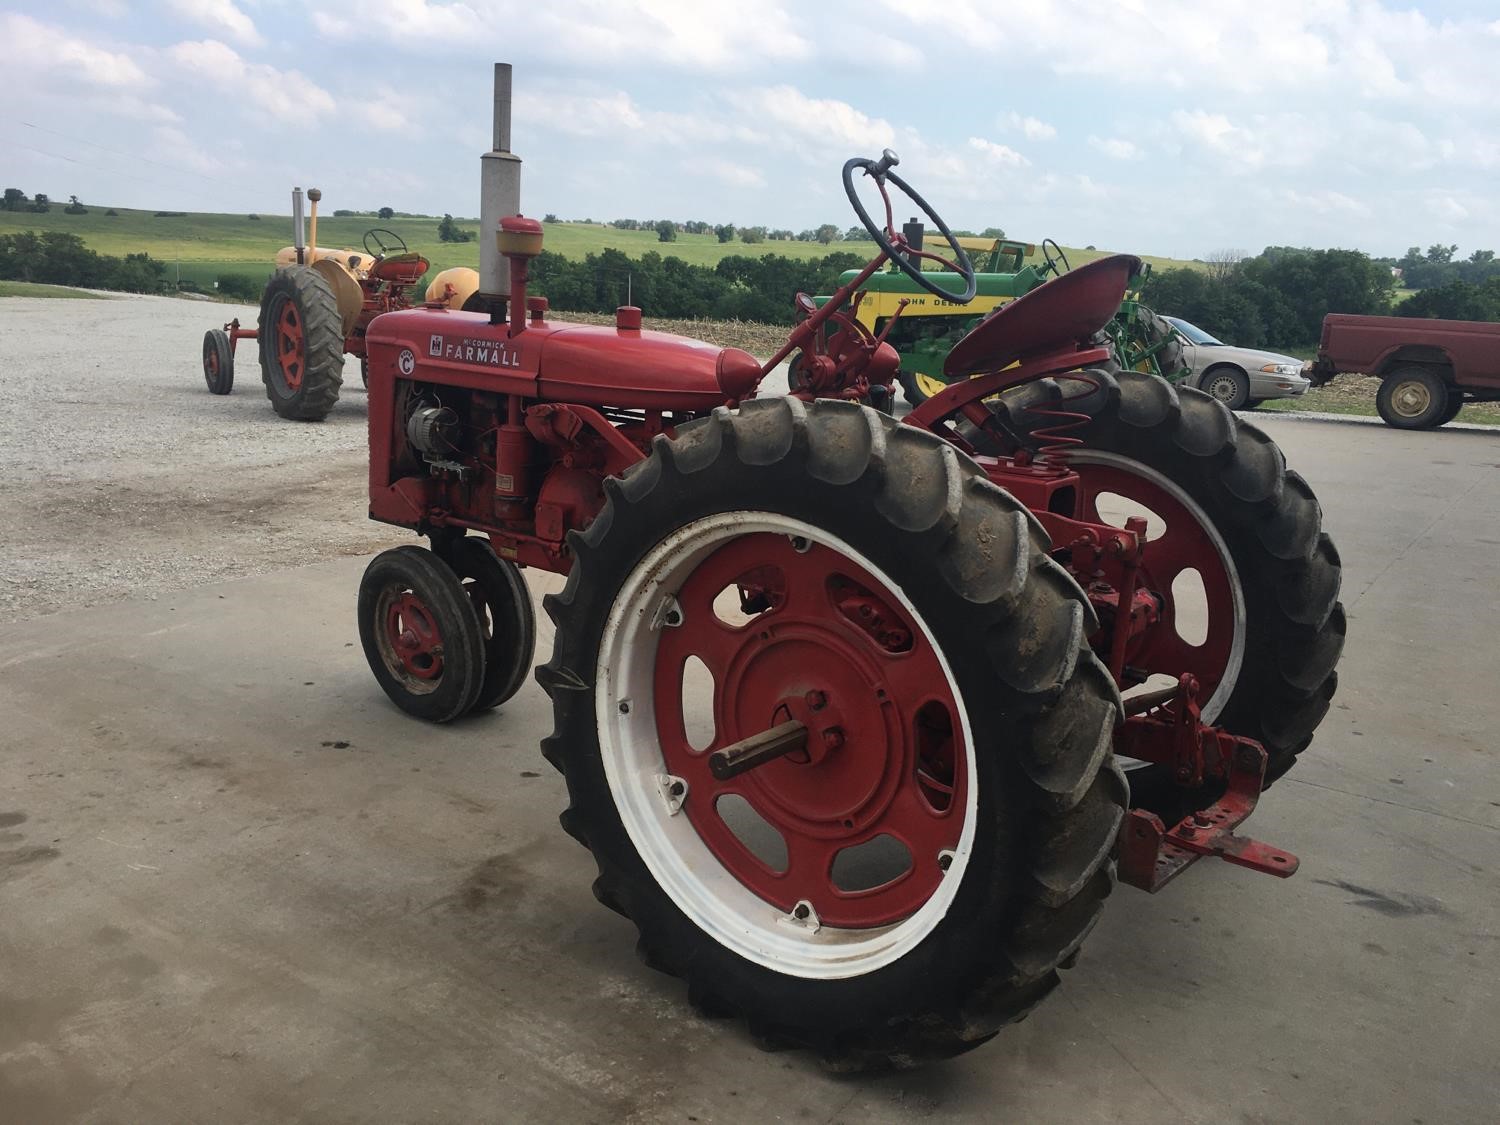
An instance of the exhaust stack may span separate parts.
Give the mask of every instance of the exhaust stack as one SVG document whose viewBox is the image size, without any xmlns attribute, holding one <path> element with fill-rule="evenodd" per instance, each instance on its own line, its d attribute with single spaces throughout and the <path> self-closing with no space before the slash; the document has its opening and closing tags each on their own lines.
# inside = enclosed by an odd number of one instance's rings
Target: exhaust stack
<svg viewBox="0 0 1500 1125">
<path fill-rule="evenodd" d="M 479 294 L 490 311 L 492 324 L 504 321 L 502 306 L 510 289 L 508 271 L 497 242 L 501 220 L 519 214 L 521 159 L 510 152 L 512 66 L 507 63 L 496 63 L 494 71 L 494 104 L 492 150 L 481 156 L 481 225 Z"/>
<path fill-rule="evenodd" d="M 299 265 L 305 264 L 305 255 L 303 193 L 301 187 L 294 187 L 292 193 L 293 244 L 296 251 L 296 258 Z"/>
</svg>

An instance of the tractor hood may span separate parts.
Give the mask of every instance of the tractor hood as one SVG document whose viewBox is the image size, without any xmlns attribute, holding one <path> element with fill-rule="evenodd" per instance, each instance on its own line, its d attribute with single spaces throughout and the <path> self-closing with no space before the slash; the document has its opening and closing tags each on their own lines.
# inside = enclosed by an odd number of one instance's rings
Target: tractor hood
<svg viewBox="0 0 1500 1125">
<path fill-rule="evenodd" d="M 578 325 L 554 323 L 542 347 L 538 383 L 542 398 L 588 404 L 700 412 L 753 395 L 759 380 L 760 362 L 741 349 L 720 347 L 686 337 L 637 328 Z"/>
<path fill-rule="evenodd" d="M 424 370 L 441 369 L 468 386 L 493 386 L 496 391 L 584 405 L 699 413 L 753 396 L 760 377 L 760 362 L 744 351 L 637 327 L 639 311 L 626 309 L 615 326 L 578 325 L 562 321 L 531 321 L 520 335 L 510 337 L 507 323 L 491 324 L 487 315 L 426 307 L 384 314 L 371 323 L 367 338 L 372 347 L 372 363 L 392 362 L 400 372 L 420 381 Z"/>
</svg>

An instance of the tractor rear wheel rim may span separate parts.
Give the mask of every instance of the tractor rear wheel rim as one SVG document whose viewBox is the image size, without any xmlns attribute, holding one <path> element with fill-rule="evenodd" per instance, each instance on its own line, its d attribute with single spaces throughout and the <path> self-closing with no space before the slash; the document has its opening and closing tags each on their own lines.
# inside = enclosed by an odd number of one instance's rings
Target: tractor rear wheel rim
<svg viewBox="0 0 1500 1125">
<path fill-rule="evenodd" d="M 296 305 L 292 300 L 284 300 L 280 306 L 276 320 L 277 357 L 283 381 L 289 391 L 294 392 L 300 389 L 304 374 L 305 352 L 305 337 L 302 321 Z"/>
<path fill-rule="evenodd" d="M 896 584 L 839 538 L 788 516 L 733 511 L 703 518 L 671 534 L 637 565 L 615 601 L 601 637 L 598 703 L 601 757 L 615 803 L 633 843 L 660 885 L 692 921 L 733 952 L 783 973 L 812 978 L 839 978 L 868 972 L 903 956 L 939 924 L 953 899 L 972 845 L 976 806 L 973 745 L 956 681 L 924 623 Z M 723 782 L 708 767 L 713 751 L 791 719 L 806 724 L 805 747 Z M 759 854 L 737 831 L 724 798 L 733 798 L 781 841 L 781 861 Z M 692 659 L 713 678 L 710 734 L 683 681 Z M 866 848 L 886 849 L 872 884 L 847 877 L 874 854 Z M 761 591 L 765 608 L 752 615 L 730 612 L 745 592 Z M 696 711 L 700 737 L 692 739 L 685 710 Z"/>
<path fill-rule="evenodd" d="M 1222 711 L 1234 689 L 1243 662 L 1247 625 L 1243 591 L 1234 561 L 1218 529 L 1197 502 L 1179 484 L 1142 463 L 1112 452 L 1076 447 L 1067 458 L 1081 478 L 1079 510 L 1082 519 L 1123 527 L 1125 515 L 1145 514 L 1148 521 L 1148 538 L 1141 570 L 1141 587 L 1157 594 L 1161 602 L 1161 621 L 1128 643 L 1126 665 L 1174 679 L 1188 671 L 1199 680 L 1202 719 L 1211 724 Z M 1201 580 L 1206 626 L 1202 643 L 1192 644 L 1180 632 L 1174 582 L 1194 570 Z M 1124 497 L 1146 511 L 1100 512 L 1101 499 L 1109 507 L 1111 497 Z"/>
<path fill-rule="evenodd" d="M 1427 412 L 1431 408 L 1432 396 L 1428 387 L 1419 380 L 1399 382 L 1391 397 L 1392 406 L 1396 413 L 1405 418 L 1416 418 Z"/>
<path fill-rule="evenodd" d="M 437 689 L 444 671 L 444 645 L 441 631 L 431 610 L 416 594 L 398 584 L 392 584 L 381 590 L 376 602 L 377 646 L 387 668 L 406 690 L 414 694 L 429 694 Z"/>
</svg>

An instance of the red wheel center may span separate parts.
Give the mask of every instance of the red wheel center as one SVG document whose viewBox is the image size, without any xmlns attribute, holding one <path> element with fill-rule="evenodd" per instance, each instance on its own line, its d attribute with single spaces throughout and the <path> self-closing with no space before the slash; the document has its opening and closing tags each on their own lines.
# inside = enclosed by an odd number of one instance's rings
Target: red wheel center
<svg viewBox="0 0 1500 1125">
<path fill-rule="evenodd" d="M 281 305 L 276 323 L 277 359 L 286 385 L 291 392 L 299 389 L 303 380 L 305 358 L 303 326 L 296 306 L 291 300 L 285 300 Z"/>
<path fill-rule="evenodd" d="M 1203 699 L 1210 698 L 1223 680 L 1233 654 L 1237 624 L 1235 578 L 1203 518 L 1159 482 L 1119 466 L 1079 462 L 1070 465 L 1081 477 L 1080 517 L 1086 520 L 1124 527 L 1124 515 L 1141 515 L 1136 506 L 1148 510 L 1148 538 L 1140 573 L 1140 586 L 1157 596 L 1162 611 L 1159 622 L 1130 640 L 1126 652 L 1126 664 L 1142 671 L 1176 677 L 1187 671 L 1199 679 Z M 1201 583 L 1178 586 L 1179 578 L 1194 572 Z M 1123 514 L 1119 499 L 1130 501 L 1129 510 Z M 1197 636 L 1201 630 L 1203 638 L 1195 643 L 1183 635 Z"/>
<path fill-rule="evenodd" d="M 410 592 L 398 595 L 390 601 L 386 612 L 385 629 L 391 648 L 407 673 L 421 679 L 438 679 L 443 669 L 443 645 L 441 635 L 430 612 L 423 602 Z"/>
<path fill-rule="evenodd" d="M 834 549 L 783 535 L 758 533 L 735 539 L 703 559 L 681 587 L 659 636 L 655 670 L 655 725 L 667 773 L 687 781 L 690 796 L 683 808 L 704 843 L 724 867 L 761 898 L 788 913 L 800 902 L 810 902 L 822 924 L 863 929 L 890 924 L 914 913 L 936 890 L 963 831 L 966 787 L 959 707 L 940 659 L 901 601 L 876 578 Z M 807 747 L 723 781 L 714 779 L 707 761 L 711 752 L 793 719 L 807 727 Z M 785 863 L 767 856 L 727 813 L 738 797 L 784 845 Z M 905 868 L 888 863 L 872 885 L 856 871 L 875 847 L 907 853 Z M 686 693 L 683 673 L 695 657 L 713 680 L 712 700 Z M 685 713 L 711 712 L 713 736 L 694 747 Z"/>
</svg>

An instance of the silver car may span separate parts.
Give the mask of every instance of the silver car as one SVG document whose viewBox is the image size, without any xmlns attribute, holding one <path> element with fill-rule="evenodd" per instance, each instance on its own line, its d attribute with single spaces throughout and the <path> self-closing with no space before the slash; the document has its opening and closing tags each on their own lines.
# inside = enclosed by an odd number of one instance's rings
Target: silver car
<svg viewBox="0 0 1500 1125">
<path fill-rule="evenodd" d="M 1302 375 L 1303 361 L 1273 352 L 1227 345 L 1191 323 L 1178 317 L 1165 318 L 1182 338 L 1185 362 L 1191 371 L 1181 383 L 1206 391 L 1234 410 L 1250 408 L 1269 398 L 1302 396 L 1309 389 L 1310 381 Z"/>
</svg>

